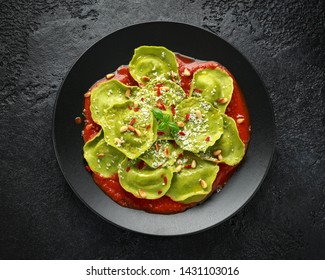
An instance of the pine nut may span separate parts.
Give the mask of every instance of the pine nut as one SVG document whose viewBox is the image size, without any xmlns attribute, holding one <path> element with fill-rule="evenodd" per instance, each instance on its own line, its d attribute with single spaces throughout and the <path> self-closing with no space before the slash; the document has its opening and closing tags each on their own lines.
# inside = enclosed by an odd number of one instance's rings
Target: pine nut
<svg viewBox="0 0 325 280">
<path fill-rule="evenodd" d="M 135 131 L 136 135 L 140 137 L 142 135 L 140 131 L 137 129 L 135 129 Z"/>
<path fill-rule="evenodd" d="M 145 198 L 147 195 L 145 191 L 141 189 L 138 190 L 139 195 L 141 198 Z"/>
<path fill-rule="evenodd" d="M 178 121 L 177 123 L 178 127 L 184 127 L 184 123 L 182 121 Z"/>
<path fill-rule="evenodd" d="M 133 126 L 129 125 L 128 126 L 128 130 L 133 131 L 131 132 L 135 132 L 135 128 Z"/>
<path fill-rule="evenodd" d="M 190 72 L 186 67 L 183 72 L 183 76 L 189 77 L 191 74 Z"/>
<path fill-rule="evenodd" d="M 125 95 L 128 99 L 131 95 L 131 90 L 129 89 L 127 89 L 125 93 Z"/>
<path fill-rule="evenodd" d="M 237 124 L 242 124 L 244 122 L 244 118 L 239 118 L 236 120 Z"/>
<path fill-rule="evenodd" d="M 205 182 L 206 181 L 201 179 L 200 184 L 201 182 L 201 187 L 204 189 L 208 188 L 207 187 L 207 183 Z"/>
<path fill-rule="evenodd" d="M 175 169 L 176 172 L 180 172 L 182 169 L 182 165 L 178 165 Z"/>
<path fill-rule="evenodd" d="M 85 98 L 90 97 L 91 93 L 89 90 L 88 92 L 84 94 L 84 96 Z"/>
<path fill-rule="evenodd" d="M 221 104 L 225 104 L 229 101 L 228 100 L 227 98 L 220 98 L 219 100 L 218 98 L 218 103 Z"/>
<path fill-rule="evenodd" d="M 145 82 L 146 82 L 150 81 L 150 77 L 146 76 L 142 76 L 141 80 Z"/>
<path fill-rule="evenodd" d="M 195 114 L 196 112 L 196 116 L 199 120 L 200 119 L 202 118 L 202 114 L 200 110 L 196 110 Z"/>
<path fill-rule="evenodd" d="M 106 76 L 107 81 L 108 80 L 114 77 L 116 75 L 113 73 L 108 74 Z"/>
<path fill-rule="evenodd" d="M 127 131 L 128 130 L 128 126 L 122 126 L 120 129 L 121 134 L 122 133 Z"/>
</svg>

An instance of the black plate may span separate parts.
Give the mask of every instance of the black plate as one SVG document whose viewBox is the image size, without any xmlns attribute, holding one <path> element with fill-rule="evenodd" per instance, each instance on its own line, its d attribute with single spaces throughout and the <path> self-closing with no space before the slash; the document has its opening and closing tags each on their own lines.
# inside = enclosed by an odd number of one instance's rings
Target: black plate
<svg viewBox="0 0 325 280">
<path fill-rule="evenodd" d="M 269 99 L 262 82 L 253 68 L 243 55 L 228 43 L 208 31 L 187 24 L 164 22 L 151 22 L 128 27 L 115 32 L 102 39 L 87 50 L 77 61 L 67 75 L 60 89 L 55 106 L 53 124 L 53 138 L 56 155 L 63 174 L 73 190 L 84 203 L 91 209 L 106 220 L 121 227 L 138 232 L 156 235 L 179 235 L 197 232 L 219 224 L 231 216 L 244 206 L 258 189 L 266 174 L 272 158 L 274 147 L 274 125 L 273 114 Z M 168 215 L 149 214 L 143 211 L 129 209 L 121 207 L 104 194 L 94 183 L 91 176 L 85 169 L 82 154 L 83 141 L 81 137 L 82 125 L 77 125 L 73 122 L 76 116 L 80 116 L 83 108 L 83 95 L 95 81 L 109 73 L 115 71 L 117 67 L 123 64 L 128 64 L 135 48 L 142 45 L 159 45 L 164 46 L 173 51 L 202 60 L 214 60 L 221 63 L 233 73 L 243 92 L 250 112 L 252 131 L 250 145 L 244 161 L 239 169 L 232 177 L 224 189 L 201 205 L 188 210 L 183 213 Z"/>
</svg>

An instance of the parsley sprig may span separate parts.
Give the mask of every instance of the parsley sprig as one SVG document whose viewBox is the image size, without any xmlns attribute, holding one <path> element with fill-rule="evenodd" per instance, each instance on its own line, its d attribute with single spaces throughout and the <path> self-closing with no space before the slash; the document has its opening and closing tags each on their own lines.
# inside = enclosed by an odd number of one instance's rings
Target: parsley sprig
<svg viewBox="0 0 325 280">
<path fill-rule="evenodd" d="M 174 121 L 170 120 L 170 115 L 168 114 L 164 114 L 161 110 L 157 108 L 153 108 L 152 111 L 152 112 L 154 116 L 157 120 L 158 122 L 158 130 L 163 130 L 169 127 L 171 131 L 175 133 L 179 132 L 180 128 L 178 126 Z"/>
</svg>

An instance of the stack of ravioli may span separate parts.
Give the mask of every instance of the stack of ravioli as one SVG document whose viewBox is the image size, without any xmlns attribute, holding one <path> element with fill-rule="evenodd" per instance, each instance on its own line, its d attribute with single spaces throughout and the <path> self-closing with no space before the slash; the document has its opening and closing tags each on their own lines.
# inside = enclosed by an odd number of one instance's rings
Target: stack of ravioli
<svg viewBox="0 0 325 280">
<path fill-rule="evenodd" d="M 219 170 L 219 164 L 223 163 L 232 166 L 238 164 L 243 158 L 245 151 L 245 147 L 239 136 L 235 121 L 224 113 L 231 99 L 233 90 L 233 80 L 226 72 L 220 69 L 201 69 L 194 72 L 189 94 L 186 94 L 180 85 L 180 78 L 175 53 L 163 47 L 153 46 L 141 46 L 135 50 L 133 57 L 129 64 L 130 73 L 139 86 L 128 86 L 113 79 L 104 82 L 92 90 L 90 108 L 93 120 L 101 126 L 101 131 L 92 139 L 84 144 L 84 156 L 91 170 L 107 178 L 118 174 L 120 184 L 128 192 L 141 199 L 158 199 L 163 196 L 167 196 L 175 201 L 187 204 L 204 200 L 211 193 L 213 183 Z M 161 125 L 165 118 L 173 125 L 178 129 L 170 129 L 174 126 Z M 163 118 L 155 118 L 154 110 L 161 112 Z M 225 100 L 221 104 L 218 100 Z"/>
</svg>

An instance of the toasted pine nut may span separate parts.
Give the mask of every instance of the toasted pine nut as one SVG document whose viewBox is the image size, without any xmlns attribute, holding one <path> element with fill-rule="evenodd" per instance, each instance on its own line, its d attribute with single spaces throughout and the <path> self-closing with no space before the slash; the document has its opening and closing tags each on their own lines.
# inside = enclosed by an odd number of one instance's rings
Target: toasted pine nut
<svg viewBox="0 0 325 280">
<path fill-rule="evenodd" d="M 125 96 L 129 98 L 131 95 L 131 89 L 127 89 L 125 93 Z"/>
<path fill-rule="evenodd" d="M 245 119 L 243 118 L 239 118 L 236 120 L 237 124 L 242 124 L 243 123 Z"/>
<path fill-rule="evenodd" d="M 228 99 L 226 98 L 219 98 L 218 101 L 219 104 L 226 104 L 228 101 Z"/>
<path fill-rule="evenodd" d="M 134 108 L 138 108 L 138 103 L 136 102 L 134 102 Z"/>
<path fill-rule="evenodd" d="M 178 165 L 175 169 L 176 172 L 180 172 L 182 169 L 182 165 Z"/>
<path fill-rule="evenodd" d="M 127 131 L 128 130 L 128 126 L 122 126 L 120 129 L 121 134 L 122 133 Z"/>
<path fill-rule="evenodd" d="M 84 94 L 84 96 L 85 98 L 90 97 L 91 93 L 89 90 L 88 92 Z"/>
<path fill-rule="evenodd" d="M 191 166 L 192 168 L 196 168 L 196 164 L 197 165 L 195 160 L 192 160 Z"/>
<path fill-rule="evenodd" d="M 138 190 L 139 195 L 141 198 L 145 198 L 147 195 L 145 191 L 141 189 Z"/>
<path fill-rule="evenodd" d="M 133 126 L 129 125 L 128 126 L 128 130 L 133 131 L 131 132 L 135 132 L 135 128 Z"/>
<path fill-rule="evenodd" d="M 201 179 L 200 184 L 201 182 L 201 187 L 204 189 L 208 188 L 207 187 L 207 183 L 205 182 L 206 181 Z"/>
<path fill-rule="evenodd" d="M 99 157 L 102 157 L 106 155 L 104 153 L 100 153 L 96 155 Z"/>
<path fill-rule="evenodd" d="M 202 118 L 202 114 L 200 110 L 196 110 L 195 114 L 196 112 L 196 117 L 200 119 Z"/>
<path fill-rule="evenodd" d="M 145 82 L 146 82 L 150 81 L 150 77 L 146 76 L 142 76 L 141 80 Z"/>
<path fill-rule="evenodd" d="M 135 129 L 135 131 L 136 135 L 140 137 L 142 135 L 140 131 L 137 129 Z"/>
<path fill-rule="evenodd" d="M 215 150 L 213 153 L 213 155 L 217 157 L 220 153 L 221 154 L 222 151 L 220 150 Z"/>
<path fill-rule="evenodd" d="M 186 76 L 187 77 L 191 75 L 190 71 L 189 71 L 186 67 L 183 72 L 183 76 Z"/>
<path fill-rule="evenodd" d="M 184 123 L 182 121 L 178 121 L 177 123 L 178 127 L 184 127 Z"/>
<path fill-rule="evenodd" d="M 107 81 L 108 80 L 114 77 L 116 75 L 113 73 L 108 74 L 106 76 Z"/>
<path fill-rule="evenodd" d="M 217 157 L 220 162 L 223 158 L 222 154 L 219 154 Z"/>
</svg>

